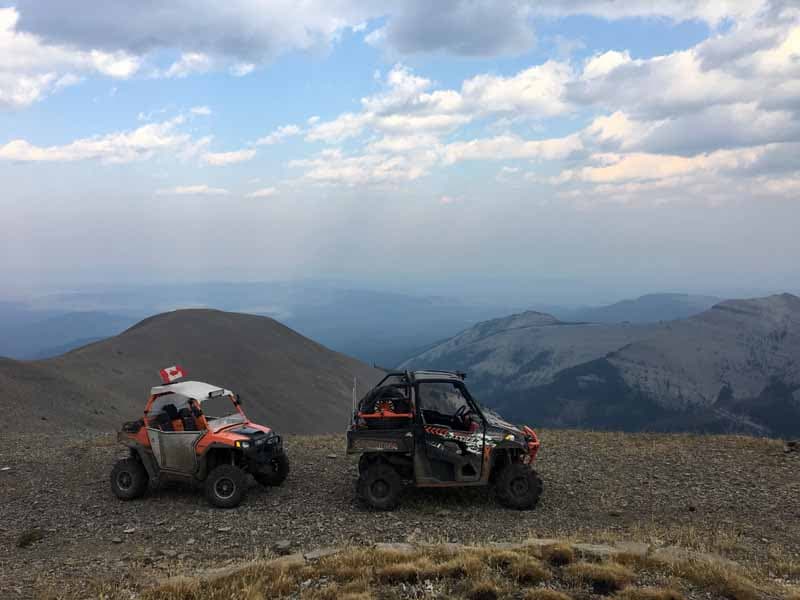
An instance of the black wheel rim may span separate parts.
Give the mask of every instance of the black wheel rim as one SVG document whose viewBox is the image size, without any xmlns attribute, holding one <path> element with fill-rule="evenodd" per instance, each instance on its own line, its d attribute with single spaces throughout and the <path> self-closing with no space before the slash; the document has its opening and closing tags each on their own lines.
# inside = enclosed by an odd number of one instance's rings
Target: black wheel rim
<svg viewBox="0 0 800 600">
<path fill-rule="evenodd" d="M 529 484 L 527 478 L 519 477 L 512 480 L 510 484 L 510 490 L 513 496 L 518 497 L 525 496 L 528 492 L 529 488 Z"/>
<path fill-rule="evenodd" d="M 128 490 L 132 487 L 133 483 L 133 477 L 131 473 L 127 471 L 123 471 L 118 474 L 116 479 L 118 488 L 122 490 Z"/>
<path fill-rule="evenodd" d="M 217 480 L 214 485 L 215 494 L 221 499 L 230 499 L 235 494 L 236 488 L 236 484 L 232 479 L 225 477 Z"/>
<path fill-rule="evenodd" d="M 370 490 L 373 497 L 377 499 L 383 499 L 387 497 L 390 493 L 390 486 L 386 481 L 382 480 L 377 480 L 370 485 Z"/>
</svg>

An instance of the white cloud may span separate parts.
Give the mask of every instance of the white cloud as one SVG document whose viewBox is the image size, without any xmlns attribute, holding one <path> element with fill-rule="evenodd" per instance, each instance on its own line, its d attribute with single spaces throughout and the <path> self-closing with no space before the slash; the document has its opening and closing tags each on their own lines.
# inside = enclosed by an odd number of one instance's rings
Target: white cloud
<svg viewBox="0 0 800 600">
<path fill-rule="evenodd" d="M 713 25 L 720 24 L 724 19 L 743 20 L 750 19 L 765 11 L 770 5 L 769 0 L 673 0 L 669 2 L 654 2 L 650 0 L 626 0 L 622 2 L 611 0 L 560 0 L 549 2 L 536 2 L 533 8 L 537 14 L 553 16 L 588 15 L 610 20 L 638 17 L 665 17 L 678 22 L 682 21 L 701 20 Z"/>
<path fill-rule="evenodd" d="M 442 195 L 439 199 L 439 203 L 442 205 L 450 205 L 454 204 L 459 203 L 463 200 L 461 197 L 448 195 Z"/>
<path fill-rule="evenodd" d="M 206 184 L 196 184 L 198 185 L 178 186 L 156 190 L 156 195 L 206 195 L 210 196 L 219 195 L 229 195 L 230 193 L 227 189 L 215 187 L 211 187 Z"/>
<path fill-rule="evenodd" d="M 722 171 L 735 171 L 753 166 L 764 154 L 768 148 L 762 147 L 733 150 L 721 150 L 689 157 L 669 155 L 640 153 L 620 154 L 595 154 L 590 159 L 599 166 L 588 166 L 562 172 L 557 180 L 561 182 L 575 180 L 597 183 L 616 183 L 634 181 L 662 180 L 700 173 L 714 173 Z"/>
<path fill-rule="evenodd" d="M 203 162 L 212 166 L 225 166 L 251 160 L 256 156 L 256 149 L 242 149 L 242 150 L 226 152 L 214 153 L 209 152 L 204 154 L 202 157 Z"/>
<path fill-rule="evenodd" d="M 465 160 L 497 160 L 520 159 L 538 159 L 551 160 L 564 159 L 584 148 L 580 135 L 574 134 L 561 138 L 537 140 L 526 140 L 513 135 L 504 135 L 491 138 L 477 139 L 464 142 L 454 142 L 445 146 L 443 150 L 443 164 L 452 164 Z"/>
<path fill-rule="evenodd" d="M 34 35 L 17 31 L 19 14 L 16 8 L 0 8 L 0 108 L 23 108 L 65 87 L 79 83 L 82 74 L 95 73 L 118 79 L 126 79 L 135 74 L 141 66 L 140 59 L 123 51 L 104 52 L 97 50 L 83 51 L 59 45 L 47 45 Z"/>
<path fill-rule="evenodd" d="M 511 77 L 502 77 L 487 75 L 480 75 L 464 82 L 462 92 L 466 104 L 481 112 L 490 113 L 521 113 L 536 117 L 554 116 L 568 112 L 570 108 L 565 100 L 565 87 L 573 76 L 572 70 L 567 64 L 554 61 L 549 61 L 543 64 L 528 68 Z"/>
<path fill-rule="evenodd" d="M 198 52 L 186 52 L 181 55 L 179 59 L 173 63 L 165 70 L 157 70 L 154 74 L 155 77 L 166 78 L 184 78 L 190 75 L 205 73 L 211 70 L 214 64 L 212 59 L 209 55 Z"/>
<path fill-rule="evenodd" d="M 271 197 L 277 194 L 277 189 L 274 187 L 265 187 L 246 194 L 246 198 L 264 198 Z"/>
<path fill-rule="evenodd" d="M 108 163 L 125 163 L 150 158 L 157 152 L 169 150 L 179 150 L 187 146 L 191 141 L 191 137 L 187 134 L 177 131 L 176 127 L 184 122 L 181 116 L 164 122 L 148 124 L 127 132 L 118 132 L 79 139 L 69 144 L 43 147 L 35 145 L 23 139 L 13 140 L 0 147 L 0 160 L 27 162 L 64 162 L 95 159 Z"/>
<path fill-rule="evenodd" d="M 570 108 L 563 99 L 565 87 L 572 73 L 568 65 L 551 61 L 522 71 L 511 77 L 480 75 L 464 81 L 460 90 L 431 90 L 433 82 L 426 78 L 415 75 L 405 66 L 397 65 L 387 74 L 382 92 L 361 99 L 362 112 L 345 112 L 333 120 L 314 123 L 307 136 L 307 140 L 337 143 L 370 130 L 397 135 L 443 134 L 454 130 L 482 116 L 508 114 L 538 119 L 567 112 Z"/>
<path fill-rule="evenodd" d="M 195 106 L 190 109 L 190 113 L 194 115 L 201 116 L 208 116 L 212 114 L 212 110 L 207 106 Z"/>
<path fill-rule="evenodd" d="M 338 149 L 327 149 L 310 159 L 294 160 L 289 163 L 291 167 L 307 169 L 302 178 L 313 183 L 324 184 L 342 184 L 350 186 L 378 184 L 394 184 L 415 180 L 423 176 L 437 160 L 435 153 L 431 152 L 408 155 L 392 155 L 380 153 L 346 156 Z"/>
<path fill-rule="evenodd" d="M 300 135 L 303 130 L 298 126 L 294 124 L 287 124 L 279 127 L 268 135 L 261 138 L 256 141 L 256 145 L 272 145 L 280 142 L 289 137 Z"/>
<path fill-rule="evenodd" d="M 256 69 L 256 65 L 252 63 L 237 63 L 230 67 L 230 73 L 236 77 L 242 77 L 247 75 L 251 73 Z"/>
</svg>

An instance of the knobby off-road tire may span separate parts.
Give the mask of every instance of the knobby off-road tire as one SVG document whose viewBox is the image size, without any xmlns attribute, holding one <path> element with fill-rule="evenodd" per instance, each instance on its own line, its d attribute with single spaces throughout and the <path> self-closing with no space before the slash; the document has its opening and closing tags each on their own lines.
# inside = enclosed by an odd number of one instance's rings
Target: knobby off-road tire
<svg viewBox="0 0 800 600">
<path fill-rule="evenodd" d="M 112 492 L 119 498 L 123 500 L 131 500 L 142 496 L 146 491 L 148 484 L 148 476 L 145 467 L 137 460 L 133 458 L 129 458 L 118 461 L 113 467 L 110 478 Z"/>
<path fill-rule="evenodd" d="M 367 467 L 360 476 L 357 485 L 358 496 L 368 505 L 376 510 L 392 510 L 398 505 L 402 489 L 402 480 L 394 468 L 384 463 L 376 463 Z"/>
<path fill-rule="evenodd" d="M 238 506 L 244 498 L 246 493 L 247 479 L 245 472 L 233 465 L 223 464 L 214 468 L 208 476 L 205 483 L 205 492 L 208 502 L 212 505 L 219 508 L 232 508 Z"/>
<path fill-rule="evenodd" d="M 264 486 L 279 486 L 285 481 L 290 471 L 288 456 L 284 453 L 271 460 L 269 465 L 259 472 L 254 473 L 254 477 L 257 482 Z"/>
<path fill-rule="evenodd" d="M 543 490 L 543 483 L 538 474 L 527 465 L 519 463 L 513 463 L 504 467 L 497 477 L 495 484 L 495 491 L 497 499 L 503 506 L 518 510 L 529 510 L 534 508 L 538 502 Z"/>
</svg>

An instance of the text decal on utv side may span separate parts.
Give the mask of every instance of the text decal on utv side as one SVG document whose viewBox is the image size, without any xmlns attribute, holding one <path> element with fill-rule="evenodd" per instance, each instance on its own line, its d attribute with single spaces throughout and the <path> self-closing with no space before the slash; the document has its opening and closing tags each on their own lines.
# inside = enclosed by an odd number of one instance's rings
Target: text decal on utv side
<svg viewBox="0 0 800 600">
<path fill-rule="evenodd" d="M 212 505 L 223 508 L 236 507 L 246 494 L 249 473 L 261 484 L 267 486 L 281 485 L 289 473 L 289 462 L 280 436 L 267 427 L 251 422 L 243 411 L 240 398 L 228 390 L 198 381 L 175 381 L 184 375 L 179 366 L 161 370 L 163 385 L 152 388 L 142 419 L 124 424 L 117 439 L 130 450 L 128 458 L 117 462 L 111 474 L 111 489 L 120 499 L 129 500 L 143 495 L 149 485 L 156 485 L 163 479 L 195 480 L 204 482 L 206 497 Z"/>
<path fill-rule="evenodd" d="M 347 452 L 360 455 L 359 466 L 358 494 L 371 507 L 386 510 L 396 507 L 403 486 L 440 487 L 494 485 L 497 499 L 505 506 L 521 510 L 534 508 L 543 490 L 542 481 L 532 466 L 541 445 L 536 434 L 530 427 L 516 427 L 478 404 L 468 391 L 463 373 L 439 371 L 405 371 L 389 373 L 354 406 L 352 423 L 347 433 Z"/>
</svg>

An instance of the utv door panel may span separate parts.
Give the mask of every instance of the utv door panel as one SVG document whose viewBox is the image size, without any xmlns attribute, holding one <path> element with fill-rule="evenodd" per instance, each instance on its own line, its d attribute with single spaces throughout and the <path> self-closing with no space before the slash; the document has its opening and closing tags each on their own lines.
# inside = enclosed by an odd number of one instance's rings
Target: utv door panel
<svg viewBox="0 0 800 600">
<path fill-rule="evenodd" d="M 463 386 L 447 382 L 422 382 L 415 388 L 415 396 L 420 422 L 418 431 L 419 447 L 416 465 L 418 483 L 432 485 L 465 484 L 480 482 L 483 463 L 484 433 L 485 426 L 482 422 L 478 431 L 470 432 L 456 426 L 462 421 L 456 417 L 463 410 L 475 415 L 479 414 L 476 410 Z"/>
<path fill-rule="evenodd" d="M 480 480 L 483 461 L 483 432 L 473 433 L 455 431 L 447 427 L 435 426 L 423 426 L 424 449 L 429 467 L 428 471 L 429 478 L 439 483 L 468 483 Z"/>
<path fill-rule="evenodd" d="M 197 460 L 195 448 L 196 442 L 206 433 L 202 431 L 178 432 L 166 432 L 154 429 L 147 429 L 148 437 L 155 457 L 160 469 L 185 474 L 194 474 L 197 468 Z"/>
</svg>

